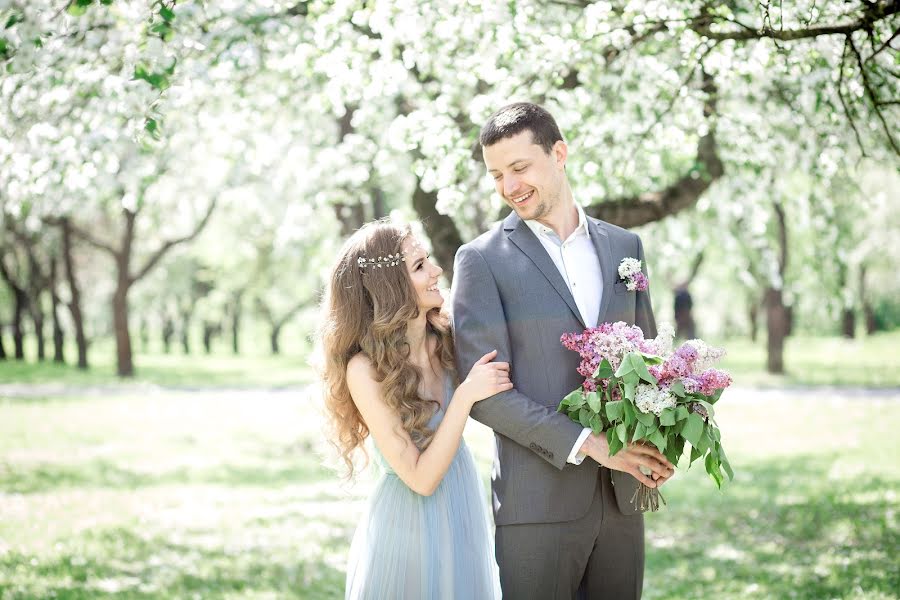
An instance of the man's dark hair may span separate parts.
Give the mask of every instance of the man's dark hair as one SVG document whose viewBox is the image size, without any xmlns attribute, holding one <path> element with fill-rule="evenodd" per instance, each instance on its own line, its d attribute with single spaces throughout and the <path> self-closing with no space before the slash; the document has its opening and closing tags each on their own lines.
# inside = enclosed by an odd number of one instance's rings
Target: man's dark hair
<svg viewBox="0 0 900 600">
<path fill-rule="evenodd" d="M 525 102 L 520 102 L 506 105 L 491 115 L 481 130 L 479 140 L 482 147 L 490 146 L 502 140 L 516 135 L 526 130 L 531 130 L 534 143 L 542 147 L 545 153 L 549 154 L 554 144 L 564 139 L 552 115 L 544 108 L 536 104 Z"/>
</svg>

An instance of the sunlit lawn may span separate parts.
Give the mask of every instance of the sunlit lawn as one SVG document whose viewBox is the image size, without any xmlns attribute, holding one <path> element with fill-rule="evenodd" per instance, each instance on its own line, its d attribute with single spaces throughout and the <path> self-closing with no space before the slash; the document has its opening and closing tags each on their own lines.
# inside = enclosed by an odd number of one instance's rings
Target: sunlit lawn
<svg viewBox="0 0 900 600">
<path fill-rule="evenodd" d="M 796 336 L 788 339 L 785 351 L 786 376 L 774 376 L 765 372 L 765 339 L 754 345 L 747 339 L 710 340 L 728 349 L 722 366 L 734 375 L 737 385 L 775 387 L 806 385 L 885 387 L 900 387 L 900 330 L 851 340 L 835 337 L 810 337 Z M 168 355 L 154 344 L 148 352 L 135 351 L 136 376 L 131 382 L 172 387 L 242 387 L 255 386 L 278 387 L 302 384 L 311 380 L 313 375 L 307 361 L 308 347 L 301 342 L 287 338 L 284 353 L 274 357 L 258 343 L 238 356 L 233 355 L 220 342 L 212 355 L 206 356 L 198 346 L 192 355 L 186 357 L 176 344 Z M 49 361 L 36 364 L 34 348 L 28 346 L 26 361 L 0 361 L 0 383 L 45 383 L 68 387 L 89 386 L 119 386 L 122 382 L 115 377 L 114 348 L 109 340 L 98 340 L 90 354 L 92 368 L 85 373 L 69 365 L 57 365 Z M 74 360 L 74 348 L 67 348 L 69 360 Z"/>
<path fill-rule="evenodd" d="M 765 336 L 755 345 L 747 339 L 731 339 L 717 342 L 728 350 L 721 366 L 732 373 L 739 384 L 770 387 L 777 386 L 816 385 L 838 386 L 847 385 L 873 387 L 900 387 L 900 330 L 850 339 L 838 337 L 814 337 L 797 335 L 787 339 L 784 352 L 785 376 L 774 376 L 765 372 L 766 359 Z"/>
<path fill-rule="evenodd" d="M 345 487 L 321 463 L 321 425 L 315 405 L 305 392 L 289 389 L 277 391 L 173 392 L 105 397 L 2 401 L 0 412 L 0 598 L 341 598 L 347 545 L 371 481 L 365 477 L 354 487 Z M 742 390 L 722 398 L 719 420 L 738 480 L 720 494 L 697 466 L 666 485 L 667 509 L 647 518 L 647 566 L 644 598 L 893 598 L 900 585 L 897 558 L 900 542 L 897 517 L 900 506 L 900 435 L 900 394 L 845 398 L 838 392 L 775 393 Z M 491 448 L 487 431 L 477 424 L 466 432 L 486 481 Z"/>
<path fill-rule="evenodd" d="M 139 385 L 144 384 L 172 387 L 240 387 L 257 386 L 276 387 L 293 386 L 309 382 L 314 375 L 308 364 L 306 348 L 288 342 L 286 350 L 279 355 L 271 355 L 267 349 L 257 346 L 245 350 L 239 355 L 234 355 L 220 343 L 211 355 L 204 354 L 201 348 L 195 346 L 191 355 L 185 355 L 179 345 L 174 345 L 170 353 L 165 353 L 154 344 L 148 352 L 134 351 L 135 377 L 124 381 L 116 377 L 115 350 L 110 340 L 102 339 L 96 342 L 89 352 L 90 369 L 83 371 L 72 366 L 77 357 L 74 347 L 66 347 L 67 364 L 58 364 L 48 360 L 39 363 L 35 360 L 36 352 L 32 344 L 26 346 L 26 361 L 0 360 L 0 383 L 33 383 L 52 384 L 66 387 Z M 48 354 L 52 359 L 52 350 L 48 347 Z"/>
</svg>

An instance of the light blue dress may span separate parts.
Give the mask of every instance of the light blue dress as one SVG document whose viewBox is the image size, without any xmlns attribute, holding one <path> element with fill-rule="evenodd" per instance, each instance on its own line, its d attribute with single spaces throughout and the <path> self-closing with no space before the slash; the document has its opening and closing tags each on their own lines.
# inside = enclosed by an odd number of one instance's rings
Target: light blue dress
<svg viewBox="0 0 900 600">
<path fill-rule="evenodd" d="M 470 452 L 462 440 L 446 474 L 432 496 L 422 496 L 413 491 L 398 477 L 378 450 L 374 451 L 375 462 L 383 471 L 352 541 L 348 564 L 345 599 L 351 600 L 493 600 L 501 597 L 493 540 L 483 490 Z M 443 405 L 429 421 L 430 428 L 436 428 L 444 415 Z M 445 386 L 444 407 L 452 394 L 452 384 L 448 376 Z"/>
</svg>

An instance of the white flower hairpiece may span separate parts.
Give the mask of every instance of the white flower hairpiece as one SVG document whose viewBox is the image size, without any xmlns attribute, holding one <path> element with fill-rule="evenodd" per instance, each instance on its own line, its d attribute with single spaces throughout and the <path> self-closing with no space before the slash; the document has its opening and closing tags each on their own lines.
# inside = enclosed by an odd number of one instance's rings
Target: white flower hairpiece
<svg viewBox="0 0 900 600">
<path fill-rule="evenodd" d="M 391 266 L 396 266 L 401 264 L 405 255 L 402 251 L 395 254 L 388 254 L 387 256 L 371 257 L 360 256 L 357 261 L 358 267 L 361 269 L 365 269 L 369 267 L 380 268 Z"/>
</svg>

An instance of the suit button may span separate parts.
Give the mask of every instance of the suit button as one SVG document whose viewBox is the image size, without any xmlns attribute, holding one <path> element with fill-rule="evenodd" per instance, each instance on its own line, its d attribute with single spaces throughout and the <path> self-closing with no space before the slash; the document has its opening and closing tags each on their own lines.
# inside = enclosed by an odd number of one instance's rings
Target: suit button
<svg viewBox="0 0 900 600">
<path fill-rule="evenodd" d="M 535 443 L 531 443 L 529 447 L 534 450 L 535 449 L 537 449 L 537 445 Z"/>
<path fill-rule="evenodd" d="M 552 459 L 554 458 L 554 456 L 553 452 L 549 452 L 548 455 L 549 458 Z"/>
</svg>

